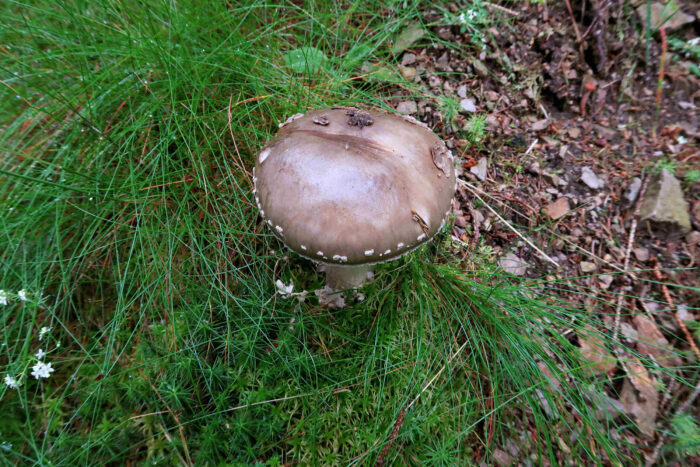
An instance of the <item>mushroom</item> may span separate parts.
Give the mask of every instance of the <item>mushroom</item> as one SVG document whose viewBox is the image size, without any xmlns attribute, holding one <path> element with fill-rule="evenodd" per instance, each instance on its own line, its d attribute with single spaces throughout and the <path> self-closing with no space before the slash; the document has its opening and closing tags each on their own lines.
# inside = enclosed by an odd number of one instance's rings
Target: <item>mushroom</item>
<svg viewBox="0 0 700 467">
<path fill-rule="evenodd" d="M 289 249 L 313 261 L 324 264 L 328 286 L 335 290 L 358 287 L 368 277 L 372 265 L 396 259 L 428 241 L 439 232 L 451 210 L 451 201 L 457 185 L 453 157 L 442 141 L 425 125 L 414 119 L 376 110 L 366 111 L 350 107 L 335 107 L 313 111 L 289 120 L 283 124 L 274 139 L 263 148 L 257 159 L 253 177 L 255 197 L 261 216 L 273 232 Z"/>
</svg>

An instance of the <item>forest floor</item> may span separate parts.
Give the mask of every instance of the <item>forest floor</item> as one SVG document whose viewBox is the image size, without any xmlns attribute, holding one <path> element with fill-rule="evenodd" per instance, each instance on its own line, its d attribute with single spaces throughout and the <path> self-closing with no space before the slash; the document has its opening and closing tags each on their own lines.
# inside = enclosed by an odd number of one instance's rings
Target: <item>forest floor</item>
<svg viewBox="0 0 700 467">
<path fill-rule="evenodd" d="M 464 44 L 475 37 L 463 20 L 451 26 L 434 26 L 430 31 L 443 41 L 437 46 L 411 45 L 400 53 L 400 73 L 440 100 L 412 100 L 409 93 L 396 92 L 389 101 L 400 111 L 412 114 L 435 129 L 461 157 L 462 178 L 469 183 L 460 186 L 451 238 L 471 245 L 481 243 L 501 255 L 500 266 L 517 276 L 565 279 L 569 286 L 558 290 L 563 298 L 596 314 L 638 352 L 653 356 L 662 367 L 675 369 L 666 374 L 639 364 L 615 362 L 616 349 L 590 351 L 591 343 L 579 338 L 578 344 L 600 375 L 621 376 L 610 380 L 614 405 L 632 415 L 642 430 L 641 446 L 661 437 L 653 428 L 681 407 L 698 417 L 698 389 L 675 383 L 675 371 L 698 377 L 698 318 L 700 275 L 700 141 L 698 20 L 679 11 L 686 23 L 667 20 L 645 35 L 638 32 L 645 25 L 642 13 L 631 14 L 622 2 L 592 2 L 565 1 L 548 4 L 491 6 L 486 10 L 510 17 L 505 27 L 493 25 L 483 31 L 490 53 L 463 54 Z M 501 207 L 511 225 L 518 225 L 540 247 L 538 251 L 511 230 L 486 203 Z M 438 22 L 445 10 L 428 9 L 423 13 L 426 23 Z M 500 463 L 510 465 L 517 453 L 502 446 Z M 447 9 L 457 17 L 462 10 L 452 3 Z M 653 210 L 658 201 L 668 211 L 662 214 Z M 662 280 L 678 285 L 671 293 Z M 647 462 L 659 455 L 650 448 Z M 670 8 L 660 18 L 672 17 Z"/>
<path fill-rule="evenodd" d="M 179 1 L 65 2 L 10 3 L 0 19 L 0 408 L 0 465 L 584 465 L 700 464 L 700 274 L 700 56 L 698 7 L 681 0 L 679 12 L 654 2 L 610 0 L 424 2 L 416 1 L 219 2 Z M 254 203 L 252 172 L 258 153 L 291 115 L 336 105 L 378 108 L 410 115 L 434 129 L 456 156 L 459 182 L 449 227 L 410 255 L 375 267 L 375 276 L 338 309 L 323 305 L 314 293 L 326 280 L 313 263 L 288 251 L 260 219 Z"/>
</svg>

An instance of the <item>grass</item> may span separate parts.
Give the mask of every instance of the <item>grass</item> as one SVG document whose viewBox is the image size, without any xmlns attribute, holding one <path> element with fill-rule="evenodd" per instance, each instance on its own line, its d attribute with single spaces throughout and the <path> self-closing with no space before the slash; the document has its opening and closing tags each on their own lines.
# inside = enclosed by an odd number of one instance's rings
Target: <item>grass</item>
<svg viewBox="0 0 700 467">
<path fill-rule="evenodd" d="M 286 251 L 260 223 L 251 200 L 250 173 L 256 152 L 288 116 L 312 107 L 358 103 L 386 107 L 385 96 L 394 87 L 420 92 L 400 79 L 358 80 L 363 61 L 395 63 L 387 46 L 408 23 L 422 20 L 416 2 L 354 2 L 282 3 L 89 1 L 8 3 L 0 24 L 1 113 L 0 118 L 0 286 L 10 292 L 8 305 L 0 307 L 0 374 L 19 379 L 20 388 L 1 387 L 0 447 L 2 463 L 29 465 L 123 464 L 129 461 L 153 464 L 371 464 L 386 446 L 400 412 L 406 412 L 397 440 L 385 455 L 388 463 L 450 465 L 483 459 L 493 463 L 493 447 L 514 443 L 539 463 L 565 452 L 588 461 L 635 462 L 622 442 L 611 437 L 612 415 L 604 408 L 605 387 L 579 356 L 578 338 L 591 333 L 605 346 L 611 343 L 600 315 L 550 296 L 549 291 L 567 287 L 564 281 L 516 281 L 498 271 L 490 254 L 475 257 L 480 268 L 466 272 L 457 257 L 466 252 L 444 233 L 440 240 L 403 259 L 379 268 L 376 279 L 362 291 L 366 298 L 341 311 L 320 308 L 311 293 L 304 302 L 275 294 L 276 279 L 311 292 L 323 285 L 312 264 Z M 39 381 L 29 376 L 40 347 L 56 372 Z M 28 290 L 26 302 L 14 293 Z"/>
</svg>

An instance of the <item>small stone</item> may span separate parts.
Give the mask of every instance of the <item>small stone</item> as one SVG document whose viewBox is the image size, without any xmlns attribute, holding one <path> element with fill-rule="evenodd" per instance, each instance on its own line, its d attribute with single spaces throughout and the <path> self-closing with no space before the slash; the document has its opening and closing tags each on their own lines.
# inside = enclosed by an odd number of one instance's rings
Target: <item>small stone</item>
<svg viewBox="0 0 700 467">
<path fill-rule="evenodd" d="M 418 110 L 417 105 L 414 101 L 410 100 L 408 101 L 403 101 L 399 103 L 396 109 L 399 113 L 406 114 L 413 114 L 417 113 Z"/>
<path fill-rule="evenodd" d="M 633 252 L 638 261 L 646 262 L 649 259 L 650 255 L 649 251 L 647 248 L 639 247 L 640 248 L 635 248 L 634 247 Z"/>
<path fill-rule="evenodd" d="M 525 275 L 529 264 L 511 252 L 509 253 L 499 261 L 499 266 L 506 272 L 517 276 L 521 276 Z"/>
<path fill-rule="evenodd" d="M 438 59 L 436 63 L 437 67 L 440 71 L 444 71 L 447 69 L 449 62 L 449 57 L 448 52 L 444 52 Z"/>
<path fill-rule="evenodd" d="M 674 233 L 670 228 L 684 234 L 691 231 L 690 219 L 680 183 L 665 167 L 650 184 L 645 194 L 640 211 L 640 218 L 651 223 L 659 233 Z"/>
<path fill-rule="evenodd" d="M 472 113 L 477 111 L 476 107 L 473 100 L 468 98 L 463 98 L 465 99 L 460 100 L 460 104 L 461 108 L 463 111 Z"/>
<path fill-rule="evenodd" d="M 652 30 L 656 30 L 663 25 L 667 32 L 675 31 L 690 23 L 694 22 L 694 17 L 680 10 L 677 4 L 673 1 L 670 2 L 657 2 L 651 3 L 650 8 L 651 18 L 650 25 Z M 642 24 L 646 28 L 647 20 L 647 3 L 643 2 L 644 3 L 636 8 Z"/>
<path fill-rule="evenodd" d="M 555 201 L 547 206 L 544 210 L 546 215 L 551 219 L 557 219 L 565 215 L 569 210 L 569 206 L 568 199 L 564 197 L 560 197 Z"/>
<path fill-rule="evenodd" d="M 694 231 L 686 235 L 685 239 L 689 246 L 698 245 L 700 245 L 700 232 L 698 231 Z"/>
<path fill-rule="evenodd" d="M 543 119 L 535 122 L 531 125 L 530 129 L 533 131 L 540 131 L 544 130 L 548 127 L 550 123 L 548 119 Z"/>
<path fill-rule="evenodd" d="M 399 71 L 403 78 L 404 78 L 410 81 L 418 75 L 418 72 L 416 68 L 399 65 L 398 67 Z"/>
<path fill-rule="evenodd" d="M 638 195 L 641 188 L 642 181 L 639 177 L 635 177 L 630 184 L 627 192 L 625 195 L 626 199 L 631 203 L 635 201 Z"/>
<path fill-rule="evenodd" d="M 478 179 L 482 181 L 486 179 L 487 173 L 487 169 L 488 161 L 485 157 L 479 159 L 478 163 L 474 166 L 470 168 L 470 172 L 475 175 Z"/>
<path fill-rule="evenodd" d="M 405 53 L 402 58 L 401 65 L 406 66 L 412 65 L 412 64 L 416 63 L 417 59 L 416 55 L 412 53 Z"/>
<path fill-rule="evenodd" d="M 430 75 L 428 78 L 428 82 L 429 86 L 434 87 L 440 87 L 442 83 L 442 80 L 436 75 Z"/>
<path fill-rule="evenodd" d="M 690 312 L 687 306 L 683 304 L 679 304 L 677 308 L 677 317 L 682 321 L 686 322 L 690 322 L 695 320 L 695 318 L 694 314 Z"/>
<path fill-rule="evenodd" d="M 578 128 L 575 127 L 573 128 L 568 129 L 568 133 L 570 137 L 575 139 L 581 136 L 581 130 Z"/>
<path fill-rule="evenodd" d="M 608 290 L 614 279 L 615 278 L 611 275 L 602 275 L 598 277 L 601 289 Z"/>
<path fill-rule="evenodd" d="M 596 271 L 597 270 L 597 266 L 595 263 L 586 261 L 582 261 L 580 264 L 581 271 L 584 273 L 591 273 Z"/>
<path fill-rule="evenodd" d="M 592 189 L 601 189 L 604 185 L 604 181 L 599 178 L 589 167 L 585 166 L 582 168 L 581 181 Z"/>
<path fill-rule="evenodd" d="M 457 95 L 461 98 L 466 98 L 467 94 L 467 86 L 465 85 L 460 85 L 457 89 Z"/>
</svg>

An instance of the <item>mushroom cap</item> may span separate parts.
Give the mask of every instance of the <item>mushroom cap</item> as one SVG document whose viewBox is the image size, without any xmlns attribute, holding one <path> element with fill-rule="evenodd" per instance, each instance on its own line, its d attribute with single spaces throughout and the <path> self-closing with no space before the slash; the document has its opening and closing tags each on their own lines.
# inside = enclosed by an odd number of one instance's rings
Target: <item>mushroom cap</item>
<svg viewBox="0 0 700 467">
<path fill-rule="evenodd" d="M 452 155 L 441 140 L 426 126 L 414 119 L 376 110 L 368 111 L 344 107 L 312 111 L 305 115 L 297 114 L 282 125 L 274 139 L 267 144 L 259 154 L 254 171 L 255 195 L 261 216 L 288 248 L 312 260 L 342 265 L 356 265 L 387 261 L 400 256 L 429 240 L 440 230 L 451 210 L 451 201 L 457 184 Z"/>
</svg>

